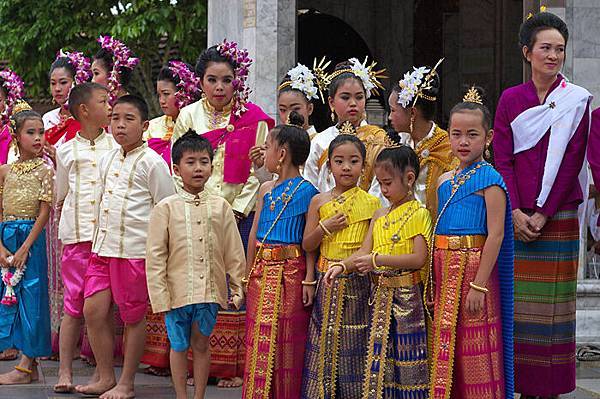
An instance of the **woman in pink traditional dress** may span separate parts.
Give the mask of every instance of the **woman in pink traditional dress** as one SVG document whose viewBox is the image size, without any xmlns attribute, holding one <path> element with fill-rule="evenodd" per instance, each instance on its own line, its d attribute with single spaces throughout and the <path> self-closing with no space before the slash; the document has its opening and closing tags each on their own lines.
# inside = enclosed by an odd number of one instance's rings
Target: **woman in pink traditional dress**
<svg viewBox="0 0 600 399">
<path fill-rule="evenodd" d="M 495 118 L 493 143 L 496 166 L 506 183 L 512 204 L 515 236 L 515 274 L 514 339 L 515 391 L 521 394 L 521 398 L 555 398 L 576 388 L 575 342 L 575 324 L 579 231 L 577 210 L 584 197 L 578 177 L 582 171 L 590 122 L 589 109 L 591 94 L 585 89 L 570 83 L 560 74 L 564 61 L 568 35 L 567 24 L 555 15 L 547 12 L 540 12 L 523 23 L 520 30 L 519 39 L 524 58 L 531 67 L 532 79 L 526 83 L 506 89 L 500 98 Z"/>
<path fill-rule="evenodd" d="M 10 117 L 13 107 L 18 99 L 22 98 L 24 94 L 24 84 L 20 77 L 10 69 L 6 69 L 0 72 L 0 164 L 6 164 L 14 162 L 18 157 L 16 148 L 14 145 L 10 131 Z M 15 360 L 18 356 L 18 350 L 10 348 L 0 353 L 0 361 L 7 360 Z M 13 147 L 16 151 L 10 151 Z"/>
<path fill-rule="evenodd" d="M 59 107 L 44 114 L 42 118 L 45 130 L 47 160 L 54 162 L 55 148 L 73 138 L 80 129 L 80 124 L 71 115 L 68 110 L 67 101 L 71 88 L 75 85 L 89 80 L 91 74 L 89 60 L 80 53 L 76 52 L 65 52 L 61 50 L 50 68 L 49 76 L 51 93 L 54 101 Z M 59 348 L 59 329 L 63 313 L 63 289 L 60 264 L 62 249 L 58 236 L 58 221 L 60 214 L 51 209 L 46 234 L 50 304 L 52 343 L 53 356 L 58 356 Z"/>
<path fill-rule="evenodd" d="M 263 144 L 269 129 L 274 126 L 274 121 L 257 106 L 247 101 L 249 89 L 245 84 L 251 62 L 246 50 L 238 49 L 236 43 L 224 41 L 203 51 L 196 64 L 196 74 L 200 80 L 203 93 L 202 99 L 183 108 L 177 119 L 172 140 L 173 142 L 191 128 L 211 141 L 214 150 L 213 173 L 205 185 L 208 190 L 226 199 L 232 206 L 244 245 L 246 246 L 253 219 L 253 214 L 259 187 L 259 180 L 256 175 L 256 168 L 249 156 L 250 149 Z M 228 311 L 224 310 L 219 313 L 210 341 L 211 359 L 211 367 L 210 376 L 220 378 L 219 386 L 225 387 L 241 386 L 244 367 L 244 339 L 245 311 Z"/>
<path fill-rule="evenodd" d="M 159 103 L 164 115 L 151 120 L 144 139 L 148 142 L 149 147 L 155 150 L 171 167 L 171 139 L 174 127 L 181 108 L 198 99 L 200 93 L 199 82 L 189 65 L 180 61 L 170 61 L 168 66 L 163 67 L 160 71 L 157 80 L 156 87 Z M 151 366 L 147 369 L 148 373 L 158 375 L 170 375 L 169 364 L 170 346 L 165 325 L 164 313 L 155 314 L 149 309 L 146 320 L 146 343 L 141 362 Z"/>
</svg>

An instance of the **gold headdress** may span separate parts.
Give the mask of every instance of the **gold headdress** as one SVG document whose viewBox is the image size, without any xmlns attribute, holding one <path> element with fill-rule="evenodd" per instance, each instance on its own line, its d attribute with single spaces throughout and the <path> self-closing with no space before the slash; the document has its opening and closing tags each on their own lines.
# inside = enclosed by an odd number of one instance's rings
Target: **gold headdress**
<svg viewBox="0 0 600 399">
<path fill-rule="evenodd" d="M 354 125 L 349 121 L 344 121 L 346 122 L 341 123 L 338 128 L 339 134 L 354 135 L 356 135 L 356 129 Z"/>
<path fill-rule="evenodd" d="M 29 110 L 32 110 L 32 108 L 26 101 L 22 100 L 17 100 L 13 108 L 11 116 L 13 116 L 21 112 Z"/>
<path fill-rule="evenodd" d="M 547 6 L 545 5 L 541 5 L 539 10 L 540 14 L 542 12 L 547 12 Z M 532 18 L 534 16 L 533 12 L 529 12 L 527 15 L 526 20 L 528 20 Z"/>
<path fill-rule="evenodd" d="M 471 86 L 468 91 L 467 91 L 463 97 L 462 101 L 468 103 L 475 103 L 481 105 L 483 105 L 483 100 L 479 92 L 475 86 Z"/>
<path fill-rule="evenodd" d="M 434 102 L 438 98 L 424 94 L 424 91 L 429 90 L 433 87 L 433 83 L 438 66 L 443 62 L 444 58 L 441 58 L 432 69 L 423 66 L 418 68 L 414 67 L 411 73 L 407 72 L 399 83 L 400 91 L 397 102 L 405 109 L 409 106 L 414 107 L 418 98 L 422 98 L 428 101 Z"/>
<path fill-rule="evenodd" d="M 390 137 L 386 135 L 385 139 L 384 137 L 384 142 L 383 144 L 386 149 L 391 149 L 400 148 L 405 146 L 405 144 L 399 143 L 394 140 Z"/>
<path fill-rule="evenodd" d="M 297 66 L 289 70 L 286 74 L 290 80 L 286 80 L 278 86 L 278 92 L 287 87 L 301 91 L 309 101 L 312 99 L 318 99 L 320 94 L 321 101 L 324 102 L 324 98 L 323 91 L 326 86 L 324 83 L 325 76 L 324 69 L 328 67 L 330 62 L 325 60 L 324 56 L 318 64 L 316 59 L 314 60 L 312 72 L 309 68 L 302 64 L 298 63 Z"/>
<path fill-rule="evenodd" d="M 344 73 L 350 73 L 361 79 L 366 92 L 367 98 L 368 98 L 373 94 L 377 95 L 379 93 L 378 89 L 383 89 L 383 85 L 379 80 L 388 78 L 385 74 L 386 69 L 376 70 L 374 69 L 377 63 L 373 61 L 367 66 L 368 58 L 367 56 L 362 64 L 357 58 L 351 58 L 348 60 L 351 65 L 346 68 L 337 70 L 326 76 L 325 81 L 327 87 L 333 79 Z"/>
<path fill-rule="evenodd" d="M 14 119 L 14 116 L 21 112 L 26 111 L 32 110 L 32 107 L 25 101 L 19 98 L 13 107 L 11 115 L 10 124 L 10 131 L 12 136 L 16 135 L 16 123 Z"/>
</svg>

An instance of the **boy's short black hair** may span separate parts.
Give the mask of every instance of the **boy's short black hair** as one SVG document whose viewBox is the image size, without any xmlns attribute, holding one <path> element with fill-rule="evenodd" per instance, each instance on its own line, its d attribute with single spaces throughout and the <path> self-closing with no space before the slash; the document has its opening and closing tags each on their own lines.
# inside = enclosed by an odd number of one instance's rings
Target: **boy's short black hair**
<svg viewBox="0 0 600 399">
<path fill-rule="evenodd" d="M 72 88 L 69 94 L 68 103 L 69 111 L 73 117 L 77 120 L 79 120 L 79 116 L 78 114 L 80 104 L 87 104 L 95 90 L 101 90 L 108 93 L 108 89 L 104 86 L 100 84 L 92 82 L 85 82 Z"/>
<path fill-rule="evenodd" d="M 148 106 L 146 102 L 143 98 L 136 95 L 129 94 L 118 98 L 113 107 L 119 104 L 130 104 L 137 108 L 140 114 L 142 121 L 146 121 L 149 120 L 149 111 Z"/>
<path fill-rule="evenodd" d="M 185 152 L 199 152 L 206 151 L 212 163 L 213 159 L 213 151 L 211 143 L 207 139 L 196 133 L 196 131 L 190 129 L 175 142 L 172 148 L 172 161 L 174 165 L 179 164 Z"/>
</svg>

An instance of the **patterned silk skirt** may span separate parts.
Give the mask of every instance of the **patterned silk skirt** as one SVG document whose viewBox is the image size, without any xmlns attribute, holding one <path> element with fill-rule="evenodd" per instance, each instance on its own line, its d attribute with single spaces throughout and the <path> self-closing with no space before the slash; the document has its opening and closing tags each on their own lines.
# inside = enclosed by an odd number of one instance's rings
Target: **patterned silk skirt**
<svg viewBox="0 0 600 399">
<path fill-rule="evenodd" d="M 367 358 L 362 397 L 372 399 L 394 399 L 399 398 L 428 399 L 429 383 L 429 375 L 427 355 L 427 332 L 420 280 L 420 271 L 406 274 L 390 276 L 379 275 L 374 277 L 372 303 L 372 311 L 367 349 Z"/>
<path fill-rule="evenodd" d="M 337 278 L 329 288 L 322 278 L 330 262 L 321 256 L 318 263 L 317 272 L 318 283 L 310 323 L 305 357 L 302 390 L 302 397 L 307 399 L 318 398 L 328 399 L 337 398 L 361 398 L 362 385 L 366 356 L 366 343 L 368 339 L 369 309 L 368 304 L 370 289 L 370 277 L 353 274 Z"/>
<path fill-rule="evenodd" d="M 304 357 L 311 308 L 304 307 L 302 300 L 302 282 L 305 278 L 306 264 L 304 255 L 282 260 L 272 260 L 258 259 L 249 278 L 246 301 L 247 305 L 246 322 L 246 359 L 244 377 L 243 398 L 254 399 L 262 398 L 293 399 L 300 398 Z M 264 246 L 269 249 L 284 248 L 283 246 Z"/>
<path fill-rule="evenodd" d="M 430 398 L 439 399 L 505 399 L 505 381 L 504 374 L 500 293 L 497 266 L 493 270 L 485 287 L 490 291 L 485 296 L 484 308 L 476 313 L 469 312 L 465 305 L 471 282 L 475 279 L 480 263 L 482 248 L 446 249 L 436 248 L 434 252 L 434 270 L 436 283 L 433 334 L 433 357 Z"/>
<path fill-rule="evenodd" d="M 515 391 L 526 395 L 541 396 L 552 396 L 572 392 L 575 388 L 575 320 L 579 233 L 577 211 L 560 211 L 545 224 L 540 238 L 528 244 L 515 239 Z"/>
<path fill-rule="evenodd" d="M 31 247 L 26 264 L 26 270 L 20 282 L 13 288 L 18 303 L 10 305 L 0 304 L 0 351 L 14 347 L 30 358 L 49 356 L 51 352 L 51 332 L 50 323 L 46 247 L 45 234 L 43 230 Z M 20 248 L 29 235 L 34 225 L 34 221 L 17 220 L 0 223 L 0 238 L 4 247 L 13 254 Z M 0 280 L 0 298 L 4 297 L 6 289 L 5 284 Z"/>
</svg>

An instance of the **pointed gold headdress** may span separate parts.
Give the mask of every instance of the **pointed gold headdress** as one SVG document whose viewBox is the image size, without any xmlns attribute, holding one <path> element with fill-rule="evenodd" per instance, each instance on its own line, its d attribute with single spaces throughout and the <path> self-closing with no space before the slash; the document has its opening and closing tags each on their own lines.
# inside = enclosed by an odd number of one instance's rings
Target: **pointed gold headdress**
<svg viewBox="0 0 600 399">
<path fill-rule="evenodd" d="M 462 101 L 464 102 L 471 103 L 475 103 L 481 105 L 483 105 L 483 100 L 479 92 L 475 86 L 471 86 L 468 91 L 467 91 L 463 97 Z"/>
<path fill-rule="evenodd" d="M 346 122 L 341 123 L 338 128 L 340 134 L 352 135 L 356 135 L 356 129 L 354 125 L 349 121 L 344 121 Z"/>
</svg>

